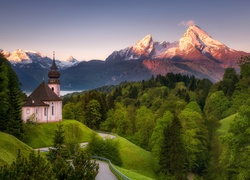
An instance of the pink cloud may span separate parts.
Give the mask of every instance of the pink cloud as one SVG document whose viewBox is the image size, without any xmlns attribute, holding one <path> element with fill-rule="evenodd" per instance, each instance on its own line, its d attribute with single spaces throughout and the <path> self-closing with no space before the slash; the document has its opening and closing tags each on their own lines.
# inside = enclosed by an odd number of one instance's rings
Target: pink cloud
<svg viewBox="0 0 250 180">
<path fill-rule="evenodd" d="M 189 20 L 187 21 L 183 21 L 179 23 L 179 26 L 190 26 L 195 24 L 194 20 Z"/>
</svg>

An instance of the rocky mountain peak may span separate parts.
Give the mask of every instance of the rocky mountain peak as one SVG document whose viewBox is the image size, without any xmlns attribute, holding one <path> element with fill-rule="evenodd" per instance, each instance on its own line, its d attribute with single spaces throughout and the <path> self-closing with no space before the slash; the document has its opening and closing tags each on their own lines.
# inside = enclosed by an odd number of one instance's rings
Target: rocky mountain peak
<svg viewBox="0 0 250 180">
<path fill-rule="evenodd" d="M 71 55 L 70 57 L 69 55 L 69 59 L 68 57 L 66 61 L 69 62 L 73 62 L 71 63 L 79 61 L 77 60 Z"/>
<path fill-rule="evenodd" d="M 135 44 L 134 48 L 138 49 L 142 49 L 149 48 L 152 46 L 153 46 L 153 40 L 151 35 L 148 35 L 146 36 Z"/>
<path fill-rule="evenodd" d="M 20 49 L 18 49 L 16 50 L 9 54 L 10 55 L 6 58 L 11 62 L 16 63 L 24 61 L 28 62 L 32 61 L 31 60 L 27 53 L 24 51 Z"/>
<path fill-rule="evenodd" d="M 178 47 L 180 51 L 190 51 L 190 49 L 195 48 L 199 49 L 201 51 L 208 51 L 212 48 L 218 48 L 216 49 L 223 47 L 223 48 L 227 48 L 225 45 L 218 41 L 214 39 L 207 33 L 199 27 L 195 25 L 193 25 L 189 27 L 182 37 L 179 42 L 179 46 Z"/>
</svg>

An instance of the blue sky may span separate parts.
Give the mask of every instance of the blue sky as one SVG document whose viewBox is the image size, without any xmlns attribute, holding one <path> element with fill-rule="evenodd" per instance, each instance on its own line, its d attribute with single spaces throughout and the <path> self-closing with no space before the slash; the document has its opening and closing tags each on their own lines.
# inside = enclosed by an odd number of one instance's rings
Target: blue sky
<svg viewBox="0 0 250 180">
<path fill-rule="evenodd" d="M 79 60 L 104 59 L 115 50 L 119 50 L 135 44 L 139 40 L 149 34 L 153 36 L 154 41 L 167 41 L 172 42 L 180 39 L 187 29 L 186 22 L 192 21 L 204 30 L 214 38 L 233 49 L 250 52 L 250 0 L 212 0 L 208 1 L 194 0 L 185 1 L 181 0 L 79 0 L 43 0 L 39 1 L 31 0 L 0 0 L 0 15 L 1 19 L 0 28 L 0 49 L 11 51 L 18 49 L 38 51 L 50 57 L 54 56 L 52 51 L 56 51 L 56 58 L 62 60 L 66 59 L 71 55 Z"/>
</svg>

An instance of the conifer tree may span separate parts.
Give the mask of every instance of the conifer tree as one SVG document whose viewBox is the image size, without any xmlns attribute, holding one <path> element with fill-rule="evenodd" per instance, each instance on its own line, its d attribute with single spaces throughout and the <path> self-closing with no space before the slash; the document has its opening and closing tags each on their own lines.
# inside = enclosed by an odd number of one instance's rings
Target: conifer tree
<svg viewBox="0 0 250 180">
<path fill-rule="evenodd" d="M 0 179 L 8 180 L 19 179 L 28 179 L 26 180 L 32 179 L 41 180 L 48 179 L 52 179 L 50 180 L 56 179 L 51 167 L 51 164 L 44 159 L 40 154 L 40 152 L 36 155 L 34 151 L 31 152 L 28 159 L 21 156 L 19 150 L 18 155 L 18 156 L 15 162 L 12 163 L 10 167 L 6 166 L 0 167 Z"/>
<path fill-rule="evenodd" d="M 68 171 L 68 175 L 67 179 L 70 180 L 82 179 L 83 180 L 94 180 L 96 176 L 98 173 L 99 165 L 94 162 L 96 161 L 91 160 L 91 157 L 87 154 L 85 152 L 81 151 L 73 161 L 74 168 L 71 168 L 69 172 Z"/>
<path fill-rule="evenodd" d="M 173 121 L 171 125 L 166 127 L 164 131 L 164 139 L 163 144 L 161 148 L 159 166 L 160 164 L 160 170 L 164 175 L 172 177 L 179 180 L 186 179 L 185 168 L 186 158 L 186 154 L 183 143 L 181 137 L 181 125 L 177 117 L 174 117 Z"/>
<path fill-rule="evenodd" d="M 58 125 L 57 126 L 57 130 L 55 130 L 55 134 L 53 139 L 53 143 L 54 143 L 52 147 L 50 149 L 49 147 L 49 152 L 47 156 L 50 161 L 52 162 L 58 158 L 56 157 L 59 157 L 66 158 L 67 156 L 66 148 L 64 144 L 65 143 L 64 136 L 64 130 L 62 128 L 64 127 L 60 124 Z"/>
<path fill-rule="evenodd" d="M 2 54 L 0 52 L 0 99 L 1 105 L 0 109 L 1 113 L 0 118 L 0 126 L 1 124 L 0 130 L 8 133 L 11 134 L 20 139 L 22 139 L 23 131 L 23 124 L 21 118 L 21 103 L 20 101 L 21 97 L 20 84 L 16 74 Z"/>
<path fill-rule="evenodd" d="M 6 131 L 7 129 L 7 112 L 9 108 L 8 95 L 8 90 L 9 92 L 8 86 L 9 82 L 7 76 L 7 65 L 4 63 L 0 53 L 0 104 L 1 102 L 0 111 L 0 131 Z"/>
</svg>

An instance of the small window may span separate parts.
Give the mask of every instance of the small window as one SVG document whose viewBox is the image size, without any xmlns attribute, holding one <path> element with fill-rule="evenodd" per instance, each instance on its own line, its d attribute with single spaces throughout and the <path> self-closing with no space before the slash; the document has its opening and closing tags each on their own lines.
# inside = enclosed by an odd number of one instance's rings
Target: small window
<svg viewBox="0 0 250 180">
<path fill-rule="evenodd" d="M 54 87 L 52 87 L 52 91 L 54 92 Z"/>
<path fill-rule="evenodd" d="M 45 106 L 44 111 L 44 116 L 47 116 L 47 108 Z"/>
<path fill-rule="evenodd" d="M 52 102 L 52 115 L 54 115 L 54 104 Z"/>
<path fill-rule="evenodd" d="M 35 100 L 32 100 L 33 105 L 35 102 Z"/>
<path fill-rule="evenodd" d="M 30 109 L 26 109 L 26 113 L 29 114 L 30 114 Z"/>
</svg>

